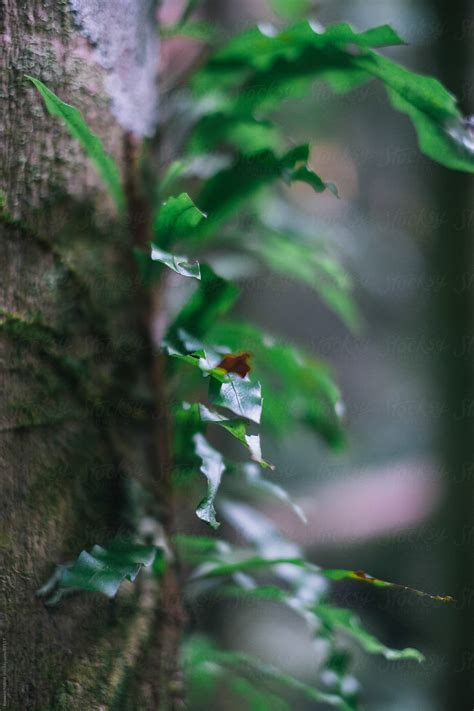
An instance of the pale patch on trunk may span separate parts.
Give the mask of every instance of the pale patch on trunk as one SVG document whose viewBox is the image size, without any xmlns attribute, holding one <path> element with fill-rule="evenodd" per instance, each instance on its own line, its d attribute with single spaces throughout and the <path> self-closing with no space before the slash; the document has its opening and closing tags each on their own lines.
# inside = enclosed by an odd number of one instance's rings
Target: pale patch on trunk
<svg viewBox="0 0 474 711">
<path fill-rule="evenodd" d="M 104 2 L 100 0 L 70 0 L 80 31 L 94 46 L 94 58 L 107 72 L 104 81 L 104 87 L 111 100 L 111 111 L 124 129 L 131 131 L 139 136 L 148 136 L 152 134 L 156 124 L 158 96 L 156 81 L 156 69 L 158 57 L 158 35 L 156 29 L 156 0 L 115 0 L 111 2 Z"/>
</svg>

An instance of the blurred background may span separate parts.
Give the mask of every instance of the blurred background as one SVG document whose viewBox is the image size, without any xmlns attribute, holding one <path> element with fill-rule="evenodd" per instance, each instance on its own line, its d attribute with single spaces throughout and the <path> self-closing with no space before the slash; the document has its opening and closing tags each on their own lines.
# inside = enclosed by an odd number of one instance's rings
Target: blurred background
<svg viewBox="0 0 474 711">
<path fill-rule="evenodd" d="M 355 675 L 362 681 L 364 707 L 374 711 L 468 711 L 474 707 L 473 507 L 474 503 L 473 400 L 473 187 L 472 177 L 437 166 L 418 151 L 414 130 L 407 118 L 391 109 L 382 86 L 372 83 L 341 97 L 319 82 L 308 99 L 288 101 L 275 117 L 295 143 L 311 142 L 313 169 L 338 185 L 341 201 L 325 194 L 316 196 L 306 185 L 292 187 L 290 201 L 305 223 L 305 230 L 328 243 L 355 280 L 355 296 L 365 323 L 361 334 L 353 337 L 309 288 L 275 277 L 242 280 L 244 295 L 239 307 L 242 316 L 330 362 L 343 394 L 346 412 L 347 447 L 336 455 L 306 430 L 282 441 L 262 442 L 277 467 L 276 480 L 281 480 L 307 513 L 307 527 L 283 508 L 268 509 L 267 514 L 321 566 L 367 570 L 381 578 L 402 583 L 430 592 L 455 596 L 457 602 L 449 607 L 423 598 L 351 584 L 334 586 L 334 601 L 358 611 L 367 627 L 392 647 L 415 646 L 426 655 L 426 663 L 390 662 L 355 651 Z M 347 20 L 360 30 L 389 22 L 408 44 L 386 53 L 414 71 L 439 77 L 458 98 L 465 115 L 473 113 L 474 93 L 472 54 L 474 23 L 472 3 L 400 0 L 330 0 L 312 4 L 307 16 L 323 25 Z M 225 640 L 310 680 L 315 666 L 299 620 L 287 610 L 268 605 L 236 609 L 232 615 L 213 609 L 214 624 Z M 265 3 L 255 0 L 213 1 L 207 5 L 207 16 L 232 29 L 277 19 Z M 170 40 L 163 53 L 170 69 L 181 60 L 183 45 Z M 164 4 L 163 19 L 172 19 L 178 3 Z"/>
</svg>

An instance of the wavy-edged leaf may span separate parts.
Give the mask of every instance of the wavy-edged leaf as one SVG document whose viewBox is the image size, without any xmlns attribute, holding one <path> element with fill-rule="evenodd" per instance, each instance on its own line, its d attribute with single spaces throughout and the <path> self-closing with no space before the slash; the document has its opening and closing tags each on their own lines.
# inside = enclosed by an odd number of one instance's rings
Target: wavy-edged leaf
<svg viewBox="0 0 474 711">
<path fill-rule="evenodd" d="M 358 616 L 351 610 L 325 605 L 316 605 L 302 610 L 314 616 L 324 627 L 318 631 L 318 636 L 324 636 L 333 637 L 335 631 L 340 630 L 357 641 L 365 652 L 372 654 L 380 654 L 388 660 L 413 660 L 420 663 L 424 661 L 424 654 L 413 648 L 393 649 L 386 646 L 364 628 Z M 298 611 L 295 598 L 291 592 L 275 586 L 259 586 L 247 588 L 243 588 L 236 585 L 228 585 L 219 588 L 217 595 L 235 597 L 241 599 L 269 600 L 286 604 L 291 608 Z"/>
<path fill-rule="evenodd" d="M 150 566 L 154 563 L 159 549 L 152 545 L 143 545 L 120 540 L 113 541 L 107 548 L 96 545 L 92 548 L 91 552 L 83 551 L 74 563 L 58 566 L 49 580 L 38 590 L 37 596 L 46 597 L 48 606 L 56 604 L 66 592 L 81 590 L 101 593 L 111 598 L 115 596 L 122 582 L 126 579 L 134 581 L 142 566 Z"/>
<path fill-rule="evenodd" d="M 167 249 L 170 245 L 178 240 L 189 237 L 203 220 L 206 218 L 206 214 L 197 207 L 187 193 L 181 193 L 180 195 L 169 197 L 160 207 L 154 219 L 153 224 L 154 242 L 155 246 Z M 177 163 L 176 168 L 177 172 L 182 168 L 181 164 Z M 168 180 L 173 179 L 168 177 Z"/>
<path fill-rule="evenodd" d="M 349 48 L 356 46 L 362 48 L 378 48 L 392 46 L 399 46 L 407 44 L 390 25 L 386 24 L 378 26 L 359 32 L 355 30 L 350 24 L 342 22 L 328 26 L 324 31 L 320 33 L 316 30 L 316 34 L 321 37 L 322 45 L 327 47 L 342 46 Z M 308 35 L 310 42 L 313 38 Z"/>
<path fill-rule="evenodd" d="M 273 110 L 284 100 L 298 98 L 307 94 L 314 80 L 325 80 L 337 92 L 344 93 L 358 87 L 372 78 L 370 74 L 353 63 L 351 54 L 338 48 L 330 49 L 307 44 L 299 47 L 292 57 L 278 56 L 269 68 L 252 72 L 241 86 L 234 102 L 236 111 L 251 113 L 257 111 L 261 112 Z"/>
<path fill-rule="evenodd" d="M 413 660 L 420 663 L 424 661 L 424 655 L 414 648 L 394 649 L 385 645 L 364 628 L 358 616 L 352 610 L 321 604 L 307 607 L 303 606 L 303 612 L 312 614 L 323 625 L 323 629 L 318 631 L 318 635 L 326 634 L 332 638 L 335 630 L 340 630 L 357 641 L 365 652 L 372 654 L 380 654 L 390 661 L 399 660 Z M 243 599 L 267 600 L 286 604 L 291 608 L 298 611 L 298 606 L 293 593 L 276 586 L 258 586 L 247 588 L 243 588 L 236 585 L 227 585 L 219 588 L 217 594 L 224 597 L 228 596 Z"/>
<path fill-rule="evenodd" d="M 153 262 L 158 261 L 177 273 L 183 276 L 195 278 L 199 280 L 201 279 L 201 275 L 199 262 L 195 261 L 190 261 L 187 257 L 174 255 L 164 251 L 152 245 L 150 257 Z"/>
<path fill-rule="evenodd" d="M 333 380 L 329 367 L 325 364 L 310 357 L 295 348 L 279 342 L 251 325 L 239 321 L 216 321 L 208 333 L 208 341 L 216 343 L 224 343 L 233 350 L 244 349 L 253 353 L 254 377 L 262 383 L 262 392 L 265 403 L 262 419 L 262 425 L 279 434 L 286 432 L 298 423 L 307 424 L 318 432 L 334 447 L 340 446 L 343 440 L 342 417 L 343 409 L 340 392 Z"/>
<path fill-rule="evenodd" d="M 414 660 L 420 662 L 424 662 L 424 657 L 422 653 L 413 648 L 407 648 L 400 650 L 393 649 L 386 646 L 364 628 L 359 618 L 352 610 L 324 605 L 319 605 L 314 608 L 314 612 L 322 622 L 330 631 L 338 629 L 357 640 L 363 649 L 370 654 L 381 654 L 388 660 Z"/>
<path fill-rule="evenodd" d="M 225 470 L 225 465 L 222 455 L 210 445 L 201 433 L 196 433 L 193 438 L 196 455 L 200 458 L 202 463 L 200 468 L 201 472 L 205 475 L 208 481 L 208 491 L 206 496 L 199 505 L 196 511 L 197 516 L 202 520 L 208 523 L 212 528 L 217 529 L 220 525 L 216 518 L 214 505 L 214 501 L 221 482 L 222 475 Z"/>
<path fill-rule="evenodd" d="M 117 165 L 111 156 L 107 154 L 100 139 L 91 130 L 86 123 L 78 109 L 62 101 L 41 81 L 29 75 L 25 75 L 34 85 L 42 97 L 49 113 L 62 119 L 71 135 L 77 139 L 94 165 L 99 175 L 106 185 L 120 212 L 125 209 L 125 200 L 121 182 L 120 173 Z"/>
<path fill-rule="evenodd" d="M 217 376 L 221 375 L 219 370 L 213 367 L 212 362 L 204 349 L 190 352 L 183 351 L 176 347 L 172 342 L 165 340 L 162 345 L 165 351 L 170 357 L 174 358 L 200 369 L 205 377 L 213 373 Z"/>
<path fill-rule="evenodd" d="M 159 280 L 163 272 L 161 265 L 167 266 L 168 268 L 182 276 L 194 278 L 200 281 L 201 277 L 200 265 L 198 261 L 191 261 L 185 256 L 180 256 L 169 253 L 154 246 L 150 246 L 150 252 L 137 248 L 133 250 L 134 255 L 140 276 L 141 282 L 145 287 L 149 287 L 155 282 Z"/>
<path fill-rule="evenodd" d="M 416 130 L 421 151 L 434 160 L 452 169 L 470 172 L 474 172 L 474 138 L 467 127 L 463 125 L 463 119 L 454 96 L 447 91 L 439 81 L 431 77 L 417 74 L 398 65 L 382 55 L 371 52 L 370 54 L 356 58 L 357 65 L 383 81 L 393 107 L 409 116 Z"/>
<path fill-rule="evenodd" d="M 294 147 L 279 157 L 269 149 L 246 155 L 240 154 L 231 166 L 217 173 L 206 181 L 199 195 L 199 203 L 210 216 L 205 228 L 205 233 L 215 229 L 216 224 L 232 216 L 244 202 L 256 196 L 264 188 L 280 178 L 289 184 L 293 179 L 298 180 L 303 179 L 314 187 L 318 185 L 318 192 L 327 188 L 334 192 L 334 186 L 323 182 L 306 164 L 309 159 L 310 150 L 307 144 Z M 306 165 L 298 166 L 299 162 Z"/>
<path fill-rule="evenodd" d="M 256 571 L 270 568 L 275 566 L 288 565 L 316 572 L 320 572 L 317 566 L 312 565 L 302 558 L 294 557 L 263 557 L 259 555 L 250 555 L 245 551 L 239 551 L 234 549 L 231 555 L 226 556 L 227 560 L 220 561 L 216 560 L 211 561 L 202 568 L 194 573 L 192 579 L 196 580 L 198 579 L 224 577 L 232 576 L 238 573 L 246 573 L 250 571 Z"/>
<path fill-rule="evenodd" d="M 284 28 L 279 32 L 267 32 L 265 26 L 247 28 L 240 33 L 233 36 L 227 44 L 213 54 L 201 73 L 211 73 L 222 65 L 230 64 L 257 69 L 268 68 L 278 57 L 297 58 L 302 50 L 307 46 L 330 50 L 358 47 L 363 48 L 401 45 L 405 44 L 398 34 L 388 25 L 382 25 L 358 33 L 349 23 L 339 23 L 331 25 L 321 32 L 318 26 L 306 19 Z"/>
<path fill-rule="evenodd" d="M 340 446 L 342 439 L 342 407 L 340 395 L 327 366 L 286 345 L 282 344 L 250 325 L 231 321 L 214 321 L 214 325 L 208 327 L 208 341 L 227 345 L 217 351 L 203 342 L 186 335 L 183 342 L 179 334 L 186 334 L 183 328 L 173 333 L 164 342 L 168 354 L 201 369 L 204 375 L 211 375 L 209 398 L 213 404 L 225 407 L 241 417 L 257 422 L 261 419 L 264 426 L 280 434 L 299 423 L 308 425 L 317 430 L 332 446 Z M 253 353 L 255 382 L 235 376 L 227 376 L 218 366 L 226 351 L 239 349 L 241 345 Z M 267 403 L 262 411 L 263 399 Z M 258 385 L 261 380 L 262 388 Z"/>
<path fill-rule="evenodd" d="M 250 549 L 231 548 L 219 555 L 213 556 L 213 562 L 219 565 L 223 563 L 238 563 L 249 558 L 257 557 L 260 561 L 278 558 L 280 562 L 272 567 L 272 574 L 291 588 L 294 594 L 294 598 L 301 598 L 304 602 L 305 606 L 319 602 L 322 596 L 327 594 L 329 587 L 327 582 L 319 573 L 317 567 L 304 561 L 303 553 L 299 546 L 285 538 L 276 527 L 274 523 L 253 506 L 238 500 L 221 497 L 220 502 L 220 510 L 227 523 L 238 532 L 239 536 L 250 544 Z M 239 571 L 232 572 L 234 581 L 238 581 Z M 288 564 L 281 564 L 282 557 L 293 562 Z M 260 567 L 259 563 L 254 563 L 253 568 L 256 572 Z M 263 561 L 260 566 L 265 569 Z"/>
<path fill-rule="evenodd" d="M 284 564 L 305 570 L 310 573 L 315 573 L 333 581 L 339 581 L 349 579 L 361 581 L 380 587 L 397 589 L 432 599 L 433 601 L 449 603 L 455 600 L 450 596 L 432 595 L 407 586 L 378 579 L 362 571 L 354 571 L 343 569 L 322 569 L 304 559 L 300 554 L 299 549 L 291 544 L 286 550 L 292 554 L 285 557 L 267 554 L 276 549 L 274 543 L 278 542 L 279 536 L 275 534 L 272 527 L 267 528 L 262 516 L 264 527 L 253 532 L 253 542 L 258 544 L 259 550 L 265 554 L 256 555 L 251 551 L 244 549 L 233 548 L 226 550 L 223 554 L 214 556 L 210 565 L 194 574 L 196 578 L 209 578 L 229 576 L 244 572 L 278 566 Z M 280 551 L 284 550 L 284 539 L 281 539 Z M 223 509 L 225 511 L 230 502 L 224 502 Z M 244 510 L 251 510 L 244 506 L 240 506 Z M 228 512 L 224 515 L 228 516 Z"/>
<path fill-rule="evenodd" d="M 369 48 L 403 43 L 389 26 L 379 27 L 358 34 L 347 24 L 330 26 L 323 33 L 309 23 L 299 23 L 272 36 L 263 34 L 256 28 L 248 30 L 232 40 L 230 44 L 212 57 L 199 78 L 199 83 L 209 88 L 223 73 L 226 88 L 232 87 L 235 94 L 235 110 L 242 113 L 271 108 L 288 97 L 303 94 L 314 79 L 326 79 L 337 91 L 347 91 L 372 78 L 378 78 L 385 84 L 392 106 L 408 115 L 416 129 L 421 150 L 428 156 L 447 167 L 468 172 L 474 172 L 474 139 L 460 112 L 454 97 L 434 78 L 417 74 L 399 65 Z M 229 65 L 233 68 L 229 81 L 226 77 L 229 73 Z M 256 50 L 250 53 L 251 38 Z"/>
<path fill-rule="evenodd" d="M 266 227 L 263 224 L 259 230 L 259 239 L 244 240 L 243 244 L 252 252 L 257 254 L 270 269 L 287 277 L 293 278 L 307 285 L 316 291 L 328 307 L 332 309 L 353 332 L 359 333 L 362 325 L 362 319 L 352 297 L 352 281 L 349 275 L 336 260 L 325 251 L 321 246 L 303 242 L 301 236 L 288 232 L 283 233 Z"/>
<path fill-rule="evenodd" d="M 261 419 L 263 402 L 260 383 L 252 381 L 248 377 L 244 378 L 233 374 L 229 374 L 225 381 L 221 382 L 215 379 L 211 379 L 209 383 L 209 399 L 215 405 L 226 408 L 240 417 L 247 419 L 259 424 Z"/>
<path fill-rule="evenodd" d="M 182 361 L 199 369 L 204 377 L 211 376 L 220 383 L 229 381 L 231 377 L 227 371 L 221 367 L 222 359 L 226 357 L 227 348 L 223 347 L 210 347 L 189 334 L 183 329 L 179 329 L 170 339 L 165 339 L 162 343 L 163 348 L 168 355 Z M 199 419 L 197 407 L 196 408 L 196 413 Z M 187 408 L 196 406 L 191 406 L 187 405 Z"/>
<path fill-rule="evenodd" d="M 194 79 L 194 85 L 199 92 L 211 91 L 217 87 L 228 88 L 247 78 L 248 82 L 241 87 L 249 94 L 245 97 L 237 97 L 245 103 L 249 100 L 254 107 L 272 96 L 279 101 L 290 96 L 291 84 L 303 79 L 311 80 L 316 73 L 323 73 L 329 69 L 346 69 L 350 72 L 353 67 L 349 61 L 345 61 L 346 49 L 376 47 L 405 44 L 391 26 L 385 25 L 357 33 L 348 23 L 329 25 L 322 33 L 314 24 L 303 20 L 278 32 L 264 32 L 263 28 L 252 27 L 236 35 L 222 48 L 215 52 Z M 359 75 L 370 76 L 359 70 Z M 264 83 L 268 79 L 274 83 Z"/>
<path fill-rule="evenodd" d="M 247 434 L 247 430 L 246 423 L 240 419 L 231 418 L 208 408 L 204 404 L 199 404 L 199 413 L 202 422 L 219 425 L 225 429 L 243 444 L 249 451 L 252 459 L 264 468 L 273 468 L 273 465 L 271 465 L 262 458 L 260 440 L 259 435 L 251 435 Z"/>
<path fill-rule="evenodd" d="M 261 555 L 254 556 L 251 552 L 236 549 L 232 549 L 231 556 L 226 554 L 219 559 L 214 559 L 217 564 L 230 562 L 232 566 L 246 565 L 246 561 L 250 560 L 250 568 L 256 568 L 279 564 L 280 560 L 273 557 L 275 552 L 288 554 L 288 558 L 292 559 L 291 565 L 305 569 L 308 573 L 317 575 L 333 581 L 339 581 L 349 579 L 357 580 L 371 584 L 377 587 L 392 588 L 401 590 L 431 599 L 435 601 L 449 603 L 455 600 L 450 596 L 432 595 L 410 587 L 376 578 L 362 571 L 357 571 L 342 569 L 322 569 L 304 560 L 302 553 L 299 547 L 283 538 L 268 519 L 251 507 L 233 501 L 221 500 L 220 508 L 229 523 L 240 532 L 242 536 L 254 546 Z M 238 572 L 236 567 L 232 572 Z"/>
<path fill-rule="evenodd" d="M 230 524 L 235 527 L 244 538 L 251 541 L 260 554 L 256 556 L 251 552 L 228 547 L 221 553 L 214 551 L 207 563 L 197 571 L 198 575 L 213 577 L 213 573 L 222 572 L 233 579 L 233 583 L 226 583 L 215 590 L 218 595 L 228 595 L 243 598 L 270 600 L 284 604 L 301 616 L 306 621 L 310 633 L 329 640 L 334 646 L 336 632 L 341 629 L 355 637 L 368 653 L 381 653 L 388 659 L 413 659 L 422 662 L 423 656 L 414 649 L 392 650 L 364 630 L 355 614 L 350 611 L 331 607 L 323 602 L 327 597 L 327 591 L 320 584 L 323 571 L 297 557 L 300 551 L 294 544 L 288 544 L 268 521 L 251 507 L 224 500 L 221 504 L 222 513 Z M 247 573 L 262 570 L 269 564 L 275 576 L 284 580 L 285 588 L 272 585 L 259 586 Z M 274 555 L 283 552 L 294 556 L 293 560 L 286 562 Z M 327 661 L 328 669 L 332 669 L 330 655 Z M 342 679 L 341 669 L 339 665 L 337 675 Z M 241 578 L 243 570 L 246 579 Z"/>
<path fill-rule="evenodd" d="M 305 20 L 284 28 L 281 32 L 265 33 L 258 27 L 250 28 L 233 37 L 229 43 L 213 55 L 197 79 L 198 84 L 202 82 L 203 76 L 207 76 L 209 82 L 213 75 L 217 82 L 223 68 L 233 65 L 234 73 L 237 67 L 242 70 L 251 68 L 262 73 L 276 68 L 281 71 L 285 64 L 279 64 L 283 59 L 288 62 L 288 78 L 295 80 L 305 75 L 301 67 L 295 73 L 293 64 L 297 65 L 304 54 L 308 62 L 307 73 L 311 74 L 319 69 L 323 71 L 329 66 L 335 65 L 346 55 L 356 55 L 355 48 L 363 49 L 402 45 L 404 41 L 400 37 L 388 24 L 358 32 L 347 23 L 334 24 L 321 31 L 318 25 Z M 321 67 L 316 67 L 316 56 L 321 61 Z M 206 88 L 212 89 L 210 82 Z M 275 79 L 278 80 L 278 75 L 275 71 Z"/>
<path fill-rule="evenodd" d="M 205 578 L 222 577 L 244 572 L 286 564 L 317 573 L 331 580 L 336 581 L 347 579 L 354 579 L 380 587 L 389 588 L 394 588 L 432 599 L 434 601 L 448 603 L 454 602 L 454 598 L 448 596 L 432 595 L 410 587 L 377 579 L 361 571 L 354 571 L 335 569 L 321 569 L 301 558 L 283 557 L 268 558 L 260 556 L 242 555 L 242 559 L 228 562 L 217 563 L 210 565 L 204 570 L 196 574 L 196 577 Z M 235 550 L 233 555 L 237 554 Z"/>
</svg>

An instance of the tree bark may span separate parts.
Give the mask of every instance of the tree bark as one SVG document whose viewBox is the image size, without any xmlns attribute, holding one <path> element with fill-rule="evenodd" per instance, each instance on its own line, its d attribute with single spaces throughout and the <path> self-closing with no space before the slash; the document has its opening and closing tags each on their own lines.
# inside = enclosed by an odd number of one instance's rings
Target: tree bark
<svg viewBox="0 0 474 711">
<path fill-rule="evenodd" d="M 4 559 L 2 578 L 2 682 L 0 704 L 7 709 L 133 709 L 124 688 L 151 642 L 150 622 L 158 615 L 153 584 L 145 581 L 112 604 L 97 595 L 73 596 L 57 609 L 48 609 L 34 595 L 56 563 L 75 559 L 81 550 L 104 544 L 129 526 L 131 479 L 150 487 L 154 474 L 152 416 L 156 407 L 149 369 L 152 355 L 132 260 L 133 232 L 116 217 L 112 203 L 84 153 L 59 120 L 48 115 L 36 90 L 24 77 L 26 73 L 40 79 L 63 100 L 79 108 L 83 116 L 121 166 L 126 183 L 125 136 L 132 136 L 138 151 L 143 137 L 153 133 L 156 117 L 156 82 L 157 44 L 153 0 L 29 0 L 4 0 L 1 19 L 3 47 L 0 70 L 2 128 L 0 161 L 2 210 L 0 226 L 0 376 L 3 398 L 0 407 L 0 463 L 3 484 L 1 546 Z"/>
</svg>

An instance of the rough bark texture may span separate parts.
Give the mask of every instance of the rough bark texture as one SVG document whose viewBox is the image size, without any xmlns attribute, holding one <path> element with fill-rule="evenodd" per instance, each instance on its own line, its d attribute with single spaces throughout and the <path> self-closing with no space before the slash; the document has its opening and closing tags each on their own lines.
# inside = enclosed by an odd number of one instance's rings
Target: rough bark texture
<svg viewBox="0 0 474 711">
<path fill-rule="evenodd" d="M 71 139 L 61 122 L 47 114 L 38 93 L 24 77 L 25 73 L 41 79 L 64 100 L 76 106 L 123 169 L 124 133 L 149 134 L 154 126 L 154 58 L 156 51 L 152 0 L 100 2 L 99 35 L 93 36 L 89 22 L 99 10 L 98 2 L 54 0 L 4 0 L 1 19 L 3 44 L 0 72 L 1 123 L 0 188 L 5 209 L 0 224 L 0 373 L 2 400 L 0 407 L 0 465 L 2 472 L 2 522 L 0 543 L 4 559 L 2 578 L 3 675 L 0 699 L 4 709 L 94 709 L 131 708 L 123 688 L 148 643 L 149 623 L 155 614 L 152 584 L 146 581 L 112 603 L 96 595 L 76 596 L 52 611 L 34 596 L 56 563 L 74 559 L 84 549 L 103 543 L 129 526 L 131 476 L 146 484 L 151 478 L 151 431 L 148 424 L 153 408 L 148 376 L 149 347 L 137 301 L 129 229 L 118 221 L 111 201 L 77 142 Z M 110 43 L 114 27 L 120 29 L 122 56 Z M 146 97 L 135 122 L 134 114 L 141 91 Z"/>
</svg>

